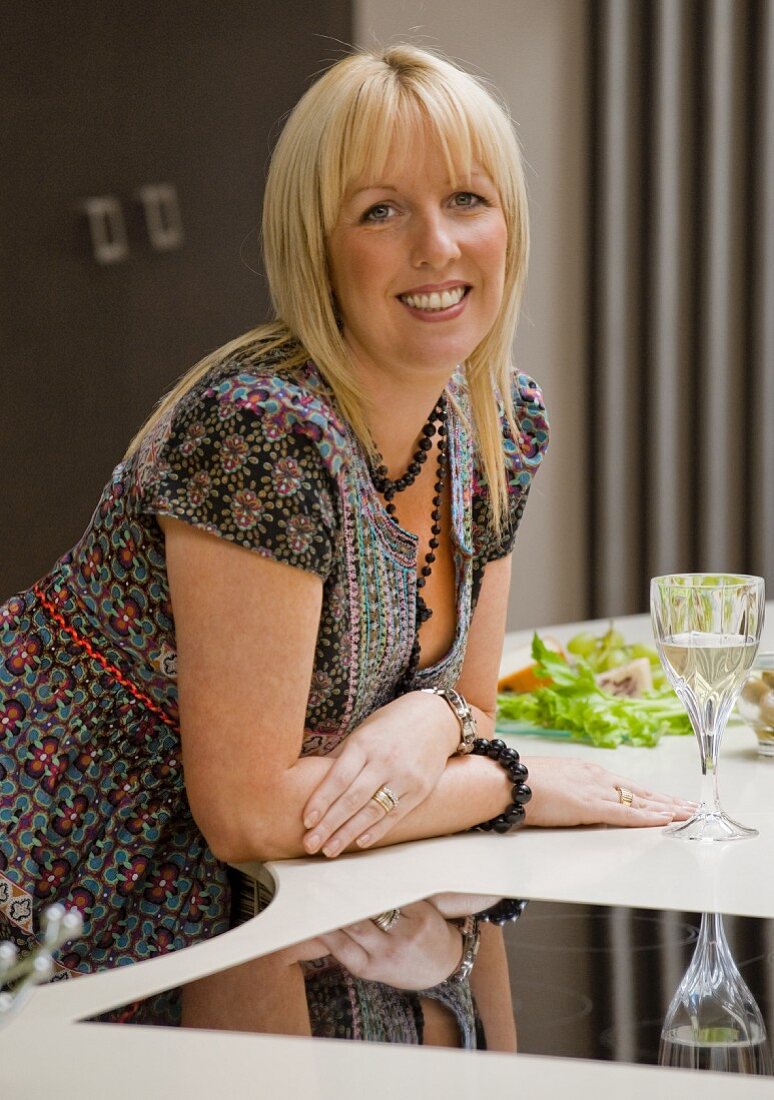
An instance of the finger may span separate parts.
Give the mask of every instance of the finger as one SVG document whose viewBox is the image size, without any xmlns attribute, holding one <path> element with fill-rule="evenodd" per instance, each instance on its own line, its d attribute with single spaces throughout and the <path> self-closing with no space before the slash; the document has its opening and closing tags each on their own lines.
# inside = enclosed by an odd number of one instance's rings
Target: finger
<svg viewBox="0 0 774 1100">
<path fill-rule="evenodd" d="M 635 794 L 632 803 L 633 808 L 645 810 L 670 812 L 676 818 L 681 819 L 689 817 L 694 813 L 696 808 L 694 804 L 668 798 L 660 798 L 648 795 L 642 796 Z"/>
<path fill-rule="evenodd" d="M 670 807 L 691 807 L 695 808 L 697 804 L 691 800 L 674 795 L 663 794 L 659 792 L 653 792 L 645 789 L 637 788 L 635 793 L 645 800 L 653 803 Z"/>
<path fill-rule="evenodd" d="M 329 857 L 337 855 L 351 845 L 357 843 L 358 847 L 366 847 L 388 833 L 416 804 L 416 800 L 408 796 L 403 796 L 396 807 L 387 815 L 379 804 L 369 800 L 365 806 L 332 835 L 322 848 L 324 854 Z"/>
<path fill-rule="evenodd" d="M 605 824 L 628 828 L 664 826 L 675 820 L 676 814 L 669 810 L 646 808 L 616 804 L 609 804 L 602 819 Z"/>
<path fill-rule="evenodd" d="M 673 820 L 677 821 L 689 819 L 696 810 L 697 804 L 686 800 L 660 794 L 635 785 L 628 785 L 622 780 L 619 786 L 614 787 L 615 799 L 612 804 L 618 807 L 614 812 L 617 816 L 612 820 L 607 820 L 607 823 L 627 826 L 645 824 L 663 824 Z M 631 802 L 622 798 L 621 791 L 631 794 Z M 610 801 L 609 791 L 605 790 L 606 801 Z M 651 819 L 647 821 L 641 816 L 636 815 L 650 815 Z M 632 820 L 633 811 L 637 812 Z"/>
<path fill-rule="evenodd" d="M 361 921 L 344 929 L 354 942 L 370 955 L 375 955 L 384 951 L 386 942 L 384 937 L 388 936 L 393 937 L 403 919 L 402 911 L 395 925 L 387 932 L 377 926 L 372 919 Z"/>
<path fill-rule="evenodd" d="M 401 800 L 400 809 L 396 809 L 373 822 L 367 824 L 360 830 L 356 832 L 352 840 L 360 849 L 369 848 L 391 832 L 397 823 L 404 818 L 417 803 L 417 800 L 411 800 L 409 796 L 404 796 Z"/>
<path fill-rule="evenodd" d="M 348 934 L 346 930 L 341 929 L 319 937 L 325 946 L 329 954 L 354 974 L 362 975 L 371 958 L 369 952 L 359 943 Z"/>
<path fill-rule="evenodd" d="M 372 799 L 374 792 L 380 785 L 375 776 L 375 772 L 366 768 L 356 777 L 352 783 L 330 806 L 324 816 L 304 839 L 304 848 L 312 854 L 328 844 L 335 833 L 359 814 L 367 810 L 368 814 L 367 823 L 376 822 L 384 813 L 384 809 Z"/>
<path fill-rule="evenodd" d="M 302 962 L 315 960 L 323 957 L 329 953 L 327 948 L 323 943 L 321 937 L 316 937 L 288 949 L 292 955 L 293 961 Z"/>
<path fill-rule="evenodd" d="M 305 829 L 310 830 L 320 821 L 331 805 L 352 783 L 367 763 L 367 759 L 363 751 L 353 744 L 337 758 L 324 779 L 309 798 L 301 815 Z"/>
<path fill-rule="evenodd" d="M 647 809 L 657 811 L 670 811 L 676 819 L 683 820 L 691 816 L 697 808 L 697 804 L 688 800 L 651 791 L 622 779 L 613 789 L 612 795 L 606 787 L 605 795 L 608 800 L 614 800 L 625 807 L 630 804 L 622 799 L 621 791 L 628 791 L 632 796 L 631 806 L 640 809 Z"/>
</svg>

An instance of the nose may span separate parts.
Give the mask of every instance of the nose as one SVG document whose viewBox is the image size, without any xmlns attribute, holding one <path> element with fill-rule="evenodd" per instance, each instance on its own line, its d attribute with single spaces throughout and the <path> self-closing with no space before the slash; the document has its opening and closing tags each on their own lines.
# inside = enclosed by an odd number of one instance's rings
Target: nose
<svg viewBox="0 0 774 1100">
<path fill-rule="evenodd" d="M 433 210 L 415 216 L 412 246 L 412 262 L 416 268 L 427 266 L 440 270 L 461 255 L 454 224 L 444 217 L 443 211 Z"/>
</svg>

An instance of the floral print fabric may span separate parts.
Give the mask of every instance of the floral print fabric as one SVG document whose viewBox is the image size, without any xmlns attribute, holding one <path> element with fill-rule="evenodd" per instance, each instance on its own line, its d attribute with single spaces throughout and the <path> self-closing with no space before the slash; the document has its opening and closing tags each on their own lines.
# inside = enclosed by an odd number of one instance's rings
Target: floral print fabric
<svg viewBox="0 0 774 1100">
<path fill-rule="evenodd" d="M 370 481 L 365 456 L 313 364 L 284 371 L 282 351 L 252 361 L 228 360 L 211 370 L 146 438 L 132 460 L 117 467 L 83 536 L 39 583 L 44 601 L 31 589 L 0 606 L 0 933 L 27 944 L 36 933 L 38 908 L 54 900 L 83 910 L 85 935 L 59 955 L 60 977 L 128 963 L 179 948 L 227 929 L 229 909 L 228 879 L 193 822 L 185 796 L 177 724 L 176 649 L 159 514 L 170 515 L 279 561 L 313 572 L 323 580 L 323 602 L 302 752 L 324 754 L 395 693 L 413 646 L 416 587 L 416 539 L 389 518 Z M 520 440 L 505 439 L 511 502 L 509 521 L 499 540 L 491 532 L 487 486 L 478 473 L 464 417 L 452 411 L 449 432 L 453 541 L 457 567 L 457 633 L 451 650 L 437 665 L 417 671 L 413 687 L 455 683 L 461 667 L 478 584 L 487 561 L 509 552 L 533 475 L 546 447 L 547 429 L 540 392 L 528 378 L 515 377 L 514 397 Z M 454 399 L 464 409 L 464 386 L 458 382 Z"/>
<path fill-rule="evenodd" d="M 426 997 L 439 1002 L 449 1011 L 457 1026 L 460 1046 L 464 1049 L 487 1049 L 483 1027 L 468 982 L 445 981 L 430 989 L 418 993 L 355 977 L 330 957 L 303 964 L 306 996 L 312 1036 L 319 1038 L 361 1040 L 419 1045 L 424 1043 L 424 1016 L 421 998 Z"/>
</svg>

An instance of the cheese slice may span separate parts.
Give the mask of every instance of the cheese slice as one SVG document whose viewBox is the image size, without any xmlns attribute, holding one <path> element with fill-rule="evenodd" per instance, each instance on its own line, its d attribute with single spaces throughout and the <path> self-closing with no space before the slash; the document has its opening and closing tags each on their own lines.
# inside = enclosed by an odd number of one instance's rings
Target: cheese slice
<svg viewBox="0 0 774 1100">
<path fill-rule="evenodd" d="M 536 663 L 531 655 L 531 643 L 523 646 L 508 654 L 506 658 L 508 667 L 513 669 L 500 678 L 498 682 L 498 692 L 508 692 L 523 693 L 533 691 L 552 682 L 547 678 L 542 678 L 536 674 Z M 557 639 L 551 636 L 545 636 L 540 639 L 548 649 L 564 657 L 565 653 L 561 644 Z"/>
</svg>

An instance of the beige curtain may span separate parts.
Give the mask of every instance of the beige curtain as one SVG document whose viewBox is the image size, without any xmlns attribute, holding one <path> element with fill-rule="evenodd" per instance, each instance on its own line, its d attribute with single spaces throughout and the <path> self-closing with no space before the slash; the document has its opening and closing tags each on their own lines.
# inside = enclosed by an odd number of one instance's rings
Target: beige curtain
<svg viewBox="0 0 774 1100">
<path fill-rule="evenodd" d="M 596 616 L 645 610 L 650 575 L 686 569 L 747 571 L 764 575 L 774 597 L 774 0 L 591 0 L 590 319 L 589 368 L 592 404 L 591 524 L 592 606 Z"/>
</svg>

